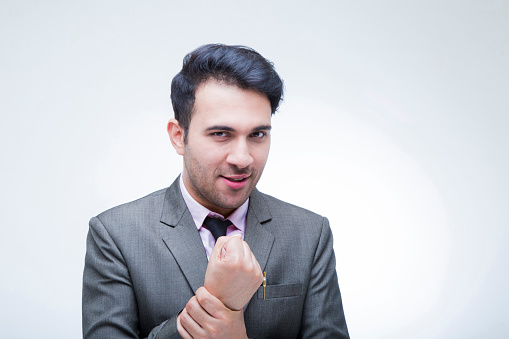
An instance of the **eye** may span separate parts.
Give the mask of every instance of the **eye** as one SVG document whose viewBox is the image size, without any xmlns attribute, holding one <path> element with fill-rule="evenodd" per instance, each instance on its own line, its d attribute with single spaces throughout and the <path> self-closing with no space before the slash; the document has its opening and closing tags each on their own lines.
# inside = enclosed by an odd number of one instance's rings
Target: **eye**
<svg viewBox="0 0 509 339">
<path fill-rule="evenodd" d="M 251 137 L 255 138 L 256 139 L 263 139 L 267 134 L 266 132 L 262 131 L 257 131 L 252 133 L 251 132 Z"/>
<path fill-rule="evenodd" d="M 223 139 L 227 138 L 229 137 L 229 133 L 224 131 L 214 131 L 216 132 L 211 132 L 209 135 L 214 138 Z"/>
</svg>

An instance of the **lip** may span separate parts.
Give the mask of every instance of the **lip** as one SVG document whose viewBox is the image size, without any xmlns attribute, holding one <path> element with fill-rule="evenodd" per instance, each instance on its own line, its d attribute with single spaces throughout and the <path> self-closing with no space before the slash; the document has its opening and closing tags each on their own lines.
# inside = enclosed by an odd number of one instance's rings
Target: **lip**
<svg viewBox="0 0 509 339">
<path fill-rule="evenodd" d="M 241 189 L 247 185 L 248 179 L 251 175 L 230 175 L 232 176 L 224 177 L 226 176 L 221 176 L 221 177 L 223 181 L 228 187 L 232 189 L 237 190 Z M 241 181 L 233 181 L 229 179 L 235 179 L 237 180 L 241 179 Z"/>
</svg>

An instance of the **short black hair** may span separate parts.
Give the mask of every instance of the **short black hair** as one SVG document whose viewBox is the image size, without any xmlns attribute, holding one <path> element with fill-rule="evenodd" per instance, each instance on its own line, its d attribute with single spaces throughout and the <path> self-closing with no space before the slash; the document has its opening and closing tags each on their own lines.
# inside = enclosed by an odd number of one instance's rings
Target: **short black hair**
<svg viewBox="0 0 509 339">
<path fill-rule="evenodd" d="M 196 90 L 199 85 L 209 80 L 215 80 L 247 90 L 254 90 L 266 95 L 270 102 L 272 115 L 276 112 L 283 97 L 283 82 L 275 70 L 273 63 L 266 59 L 253 49 L 245 46 L 236 45 L 232 46 L 221 44 L 207 44 L 196 49 L 184 57 L 182 70 L 173 78 L 171 85 L 171 99 L 175 117 L 185 132 L 184 138 L 186 138 L 190 123 L 193 110 Z"/>
</svg>

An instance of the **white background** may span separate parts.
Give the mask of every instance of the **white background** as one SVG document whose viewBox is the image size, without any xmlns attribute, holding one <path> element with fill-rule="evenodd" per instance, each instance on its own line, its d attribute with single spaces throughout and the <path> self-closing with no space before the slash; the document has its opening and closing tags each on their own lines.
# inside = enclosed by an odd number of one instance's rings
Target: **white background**
<svg viewBox="0 0 509 339">
<path fill-rule="evenodd" d="M 174 153 L 164 128 L 171 115 L 168 88 L 186 53 L 207 42 L 249 45 L 274 62 L 287 87 L 285 101 L 273 119 L 273 143 L 268 165 L 259 185 L 260 190 L 328 216 L 334 231 L 338 275 L 351 338 L 509 338 L 508 216 L 509 2 L 491 0 L 435 1 L 25 1 L 3 0 L 0 5 L 0 127 L 1 155 L 0 318 L 1 338 L 77 338 L 81 336 L 81 282 L 89 218 L 112 206 L 128 201 L 169 185 L 181 170 L 181 158 Z"/>
</svg>

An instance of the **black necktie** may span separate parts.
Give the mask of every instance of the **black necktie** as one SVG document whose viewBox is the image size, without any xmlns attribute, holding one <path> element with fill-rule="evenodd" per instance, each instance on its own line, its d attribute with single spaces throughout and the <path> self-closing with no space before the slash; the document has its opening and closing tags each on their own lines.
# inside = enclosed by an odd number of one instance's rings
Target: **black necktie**
<svg viewBox="0 0 509 339">
<path fill-rule="evenodd" d="M 206 217 L 204 223 L 212 234 L 215 240 L 217 241 L 217 239 L 221 236 L 225 236 L 226 234 L 227 227 L 233 224 L 228 220 L 223 220 L 215 218 L 212 218 Z"/>
</svg>

